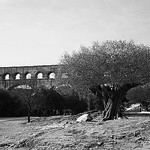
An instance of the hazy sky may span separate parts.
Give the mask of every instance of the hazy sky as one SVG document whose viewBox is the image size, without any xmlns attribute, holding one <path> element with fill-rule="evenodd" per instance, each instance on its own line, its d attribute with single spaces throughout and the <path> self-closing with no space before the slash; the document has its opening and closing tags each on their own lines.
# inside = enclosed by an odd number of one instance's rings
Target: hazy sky
<svg viewBox="0 0 150 150">
<path fill-rule="evenodd" d="M 133 40 L 137 43 L 141 43 L 150 46 L 150 0 L 0 0 L 0 67 L 5 66 L 32 65 L 44 65 L 57 64 L 59 59 L 64 52 L 70 52 L 74 50 L 79 50 L 81 45 L 87 46 L 91 46 L 94 41 L 103 42 L 107 40 Z"/>
</svg>

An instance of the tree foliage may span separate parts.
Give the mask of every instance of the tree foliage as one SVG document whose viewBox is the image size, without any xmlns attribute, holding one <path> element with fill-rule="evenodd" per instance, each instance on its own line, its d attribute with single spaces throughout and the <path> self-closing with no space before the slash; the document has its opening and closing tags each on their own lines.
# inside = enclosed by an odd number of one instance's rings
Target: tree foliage
<svg viewBox="0 0 150 150">
<path fill-rule="evenodd" d="M 76 113 L 85 111 L 87 107 L 86 103 L 82 100 L 79 100 L 78 94 L 73 91 L 69 87 L 65 86 L 61 86 L 57 87 L 53 87 L 50 89 L 40 89 L 39 93 L 38 91 L 35 97 L 36 101 L 36 109 L 40 110 L 41 112 L 41 116 L 42 114 L 50 116 L 51 115 L 53 110 L 58 110 L 60 114 L 64 114 L 63 113 L 62 111 L 68 109 L 72 110 L 73 113 Z"/>
<path fill-rule="evenodd" d="M 39 112 L 40 110 L 39 115 L 45 115 L 47 116 L 52 115 L 53 112 L 51 111 L 55 110 L 59 110 L 63 109 L 64 101 L 62 97 L 59 93 L 54 90 L 54 87 L 53 87 L 49 89 L 42 88 L 37 91 L 39 92 L 36 92 L 35 98 L 36 104 L 36 108 Z"/>
<path fill-rule="evenodd" d="M 7 117 L 20 116 L 21 114 L 21 108 L 20 110 L 21 106 L 21 103 L 17 97 L 14 97 L 9 94 L 10 93 L 4 90 L 0 89 L 0 116 L 3 117 Z"/>
<path fill-rule="evenodd" d="M 28 116 L 28 122 L 30 122 L 30 118 L 32 109 L 34 104 L 33 98 L 34 94 L 35 94 L 33 89 L 14 89 L 13 92 L 14 95 L 23 101 L 25 101 L 22 103 L 24 103 L 28 110 L 28 114 L 27 112 Z"/>
<path fill-rule="evenodd" d="M 146 46 L 134 44 L 133 40 L 129 42 L 123 41 L 106 41 L 100 45 L 97 41 L 90 47 L 81 47 L 80 51 L 74 53 L 70 55 L 69 54 L 65 54 L 62 59 L 61 63 L 65 65 L 69 75 L 69 82 L 80 94 L 86 96 L 84 97 L 89 97 L 89 91 L 90 87 L 95 86 L 103 85 L 107 84 L 114 85 L 114 89 L 106 89 L 107 93 L 111 92 L 108 97 L 109 98 L 104 98 L 104 96 L 100 94 L 98 96 L 99 99 L 103 99 L 107 100 L 106 104 L 104 107 L 104 112 L 106 111 L 108 115 L 104 115 L 105 120 L 109 119 L 116 118 L 120 109 L 122 101 L 125 97 L 127 91 L 131 88 L 140 83 L 144 84 L 150 80 L 150 48 Z M 101 102 L 101 107 L 103 107 Z M 115 112 L 117 109 L 117 113 Z"/>
<path fill-rule="evenodd" d="M 36 83 L 35 80 L 31 80 L 30 83 L 32 85 L 28 86 L 30 85 L 19 85 L 15 87 L 15 86 L 12 88 L 10 88 L 9 92 L 13 95 L 17 97 L 23 101 L 23 104 L 25 104 L 26 108 L 27 106 L 28 122 L 30 122 L 30 118 L 34 103 L 33 97 L 34 97 L 36 90 L 36 86 L 35 88 Z"/>
<path fill-rule="evenodd" d="M 69 54 L 65 54 L 62 58 L 61 63 L 65 64 L 69 75 L 69 79 L 70 84 L 74 86 L 79 92 L 83 92 L 84 94 L 84 89 L 88 90 L 90 86 L 95 85 L 106 84 L 104 83 L 116 84 L 133 83 L 137 82 L 141 83 L 146 83 L 150 78 L 150 48 L 146 46 L 142 45 L 137 45 L 133 43 L 133 41 L 128 42 L 124 41 L 106 41 L 100 45 L 97 41 L 90 47 L 81 47 L 80 51 L 74 53 L 70 55 Z"/>
</svg>

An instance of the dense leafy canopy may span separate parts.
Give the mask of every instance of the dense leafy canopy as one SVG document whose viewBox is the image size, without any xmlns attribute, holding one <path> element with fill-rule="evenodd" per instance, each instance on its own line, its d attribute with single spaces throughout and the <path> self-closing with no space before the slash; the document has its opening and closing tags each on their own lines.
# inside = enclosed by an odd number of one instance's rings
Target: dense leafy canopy
<svg viewBox="0 0 150 150">
<path fill-rule="evenodd" d="M 0 116 L 3 117 L 18 116 L 22 116 L 27 115 L 26 111 L 27 111 L 26 107 L 22 107 L 22 104 L 18 97 L 11 96 L 7 91 L 0 89 Z"/>
<path fill-rule="evenodd" d="M 87 109 L 87 105 L 86 104 L 83 100 L 79 100 L 78 94 L 69 87 L 67 86 L 62 85 L 64 86 L 53 87 L 50 89 L 42 89 L 38 92 L 37 93 L 35 98 L 36 100 L 36 108 L 40 109 L 42 112 L 46 112 L 44 114 L 50 115 L 50 112 L 51 114 L 53 110 L 58 110 L 61 112 L 58 113 L 63 114 L 63 112 L 62 111 L 68 109 L 72 110 L 73 115 L 74 114 L 85 111 Z"/>
<path fill-rule="evenodd" d="M 81 47 L 80 51 L 74 53 L 70 55 L 69 54 L 65 54 L 62 58 L 61 63 L 66 65 L 66 70 L 68 71 L 70 84 L 74 86 L 74 88 L 83 94 L 85 92 L 85 88 L 87 90 L 93 85 L 98 85 L 107 83 L 114 84 L 118 84 L 120 85 L 126 83 L 145 83 L 149 81 L 150 81 L 150 48 L 146 46 L 142 45 L 137 45 L 132 41 L 128 42 L 124 41 L 107 41 L 101 44 L 100 45 L 97 41 L 90 47 Z"/>
<path fill-rule="evenodd" d="M 150 78 L 150 48 L 146 46 L 134 44 L 133 40 L 129 42 L 123 41 L 107 41 L 101 44 L 96 42 L 90 47 L 81 47 L 80 51 L 74 53 L 70 55 L 69 54 L 65 54 L 62 59 L 61 63 L 65 65 L 69 75 L 69 79 L 68 83 L 72 85 L 80 95 L 86 97 L 88 102 L 90 103 L 90 97 L 91 93 L 90 93 L 89 89 L 96 95 L 99 100 L 100 108 L 103 112 L 103 120 L 107 120 L 117 118 L 122 115 L 121 110 L 122 105 L 125 99 L 126 92 L 131 88 L 136 86 L 142 83 L 143 84 L 149 82 Z M 96 87 L 96 93 L 90 88 L 94 86 Z M 103 86 L 102 89 L 98 87 Z"/>
<path fill-rule="evenodd" d="M 77 93 L 72 90 L 73 89 L 68 90 L 68 89 L 69 88 L 63 89 L 61 85 L 59 89 L 58 87 L 57 90 L 53 87 L 49 89 L 44 88 L 40 88 L 35 91 L 36 90 L 28 89 L 20 89 L 22 88 L 11 90 L 12 91 L 7 91 L 0 89 L 0 116 L 2 117 L 7 116 L 11 117 L 12 116 L 27 116 L 28 114 L 28 121 L 30 121 L 30 115 L 37 116 L 42 116 L 61 115 L 66 114 L 65 110 L 68 110 L 73 114 L 79 113 L 87 110 L 87 106 L 86 102 L 82 99 L 79 100 L 79 97 Z"/>
</svg>

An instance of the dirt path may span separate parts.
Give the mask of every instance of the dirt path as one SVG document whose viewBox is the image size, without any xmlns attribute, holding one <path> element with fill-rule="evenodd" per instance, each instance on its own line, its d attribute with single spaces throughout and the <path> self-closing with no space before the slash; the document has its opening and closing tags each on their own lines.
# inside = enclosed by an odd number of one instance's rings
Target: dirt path
<svg viewBox="0 0 150 150">
<path fill-rule="evenodd" d="M 115 120 L 104 122 L 99 122 L 100 118 L 96 118 L 92 122 L 76 123 L 75 121 L 76 117 L 67 117 L 57 116 L 59 117 L 39 118 L 30 123 L 27 123 L 23 121 L 18 121 L 0 122 L 0 150 L 11 150 L 15 149 L 22 150 L 78 150 L 97 150 L 101 149 L 110 150 L 128 150 L 132 149 L 137 150 L 143 150 L 150 149 L 150 117 L 131 117 L 127 120 L 128 119 Z"/>
</svg>

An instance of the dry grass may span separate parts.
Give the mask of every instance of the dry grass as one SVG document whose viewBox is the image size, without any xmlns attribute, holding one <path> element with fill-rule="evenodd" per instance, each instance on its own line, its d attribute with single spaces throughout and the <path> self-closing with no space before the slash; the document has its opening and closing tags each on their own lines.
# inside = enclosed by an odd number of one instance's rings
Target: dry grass
<svg viewBox="0 0 150 150">
<path fill-rule="evenodd" d="M 34 119 L 31 123 L 27 123 L 20 121 L 16 121 L 0 122 L 0 150 L 11 150 L 15 149 L 22 150 L 30 150 L 28 149 L 37 150 L 97 150 L 101 149 L 102 150 L 128 150 L 126 149 L 135 150 L 139 150 L 144 149 L 142 150 L 150 149 L 150 117 L 131 117 L 127 119 L 114 120 L 103 122 L 98 121 L 101 120 L 100 116 L 95 117 L 93 121 L 89 122 L 79 123 L 74 122 L 78 116 L 55 116 L 57 117 L 40 118 Z"/>
</svg>

